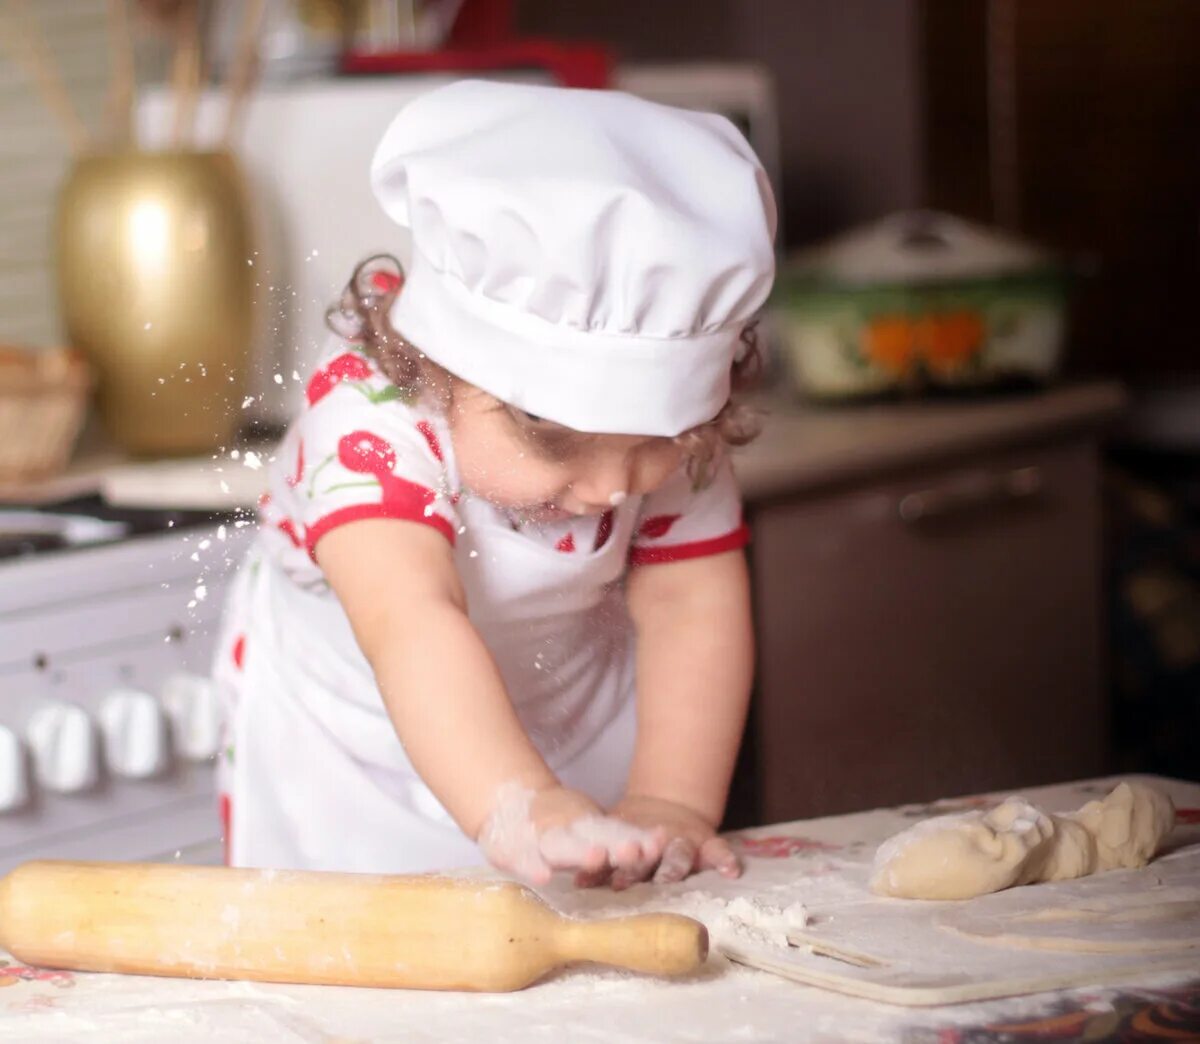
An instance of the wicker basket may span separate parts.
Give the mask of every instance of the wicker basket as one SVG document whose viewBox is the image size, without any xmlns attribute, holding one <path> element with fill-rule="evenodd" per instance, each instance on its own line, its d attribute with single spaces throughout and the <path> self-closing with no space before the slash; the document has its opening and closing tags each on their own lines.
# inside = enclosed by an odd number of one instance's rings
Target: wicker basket
<svg viewBox="0 0 1200 1044">
<path fill-rule="evenodd" d="M 36 352 L 0 347 L 0 483 L 47 477 L 62 471 L 69 461 L 86 416 L 90 378 L 89 368 L 81 355 L 70 350 L 59 349 Z"/>
</svg>

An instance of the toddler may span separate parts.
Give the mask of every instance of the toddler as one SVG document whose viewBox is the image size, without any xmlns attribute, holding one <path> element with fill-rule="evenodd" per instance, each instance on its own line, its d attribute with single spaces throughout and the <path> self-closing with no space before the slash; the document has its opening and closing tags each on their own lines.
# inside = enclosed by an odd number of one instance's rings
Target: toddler
<svg viewBox="0 0 1200 1044">
<path fill-rule="evenodd" d="M 220 791 L 232 864 L 402 873 L 490 863 L 536 883 L 563 869 L 585 884 L 678 880 L 699 869 L 738 875 L 737 856 L 717 834 L 745 716 L 752 671 L 752 637 L 740 502 L 724 447 L 750 438 L 753 426 L 729 397 L 739 375 L 755 361 L 750 327 L 773 282 L 774 207 L 766 176 L 743 137 L 723 118 L 656 105 L 621 93 L 462 81 L 423 95 L 400 111 L 377 149 L 370 176 L 402 265 L 382 256 L 361 264 L 329 319 L 338 337 L 308 382 L 306 407 L 283 440 L 260 512 L 260 536 L 234 583 L 215 669 L 228 711 Z"/>
</svg>

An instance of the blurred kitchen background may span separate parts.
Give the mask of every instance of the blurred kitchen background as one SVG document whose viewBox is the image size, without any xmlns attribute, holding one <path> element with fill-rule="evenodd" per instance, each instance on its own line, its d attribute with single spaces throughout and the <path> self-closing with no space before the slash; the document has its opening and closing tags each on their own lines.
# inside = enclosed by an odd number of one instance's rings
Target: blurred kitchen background
<svg viewBox="0 0 1200 1044">
<path fill-rule="evenodd" d="M 780 286 L 763 321 L 765 434 L 737 458 L 751 524 L 760 670 L 728 823 L 770 822 L 1127 770 L 1200 779 L 1200 361 L 1194 306 L 1200 282 L 1200 3 L 1184 0 L 656 0 L 655 4 L 592 0 L 205 0 L 9 0 L 0 6 L 0 849 L 0 871 L 30 855 L 219 859 L 211 766 L 220 755 L 214 698 L 205 678 L 224 583 L 247 542 L 273 439 L 300 402 L 329 306 L 357 260 L 376 251 L 404 251 L 367 191 L 366 164 L 378 134 L 406 100 L 455 76 L 516 77 L 583 87 L 617 86 L 664 102 L 725 112 L 743 128 L 775 181 L 781 203 Z"/>
</svg>

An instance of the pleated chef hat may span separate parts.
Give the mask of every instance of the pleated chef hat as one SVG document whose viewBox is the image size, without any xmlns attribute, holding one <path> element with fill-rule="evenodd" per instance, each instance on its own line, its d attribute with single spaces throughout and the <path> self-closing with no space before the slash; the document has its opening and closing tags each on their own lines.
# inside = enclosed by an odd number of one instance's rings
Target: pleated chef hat
<svg viewBox="0 0 1200 1044">
<path fill-rule="evenodd" d="M 391 310 L 393 327 L 448 371 L 523 410 L 581 431 L 672 436 L 713 418 L 729 397 L 731 368 L 743 329 L 768 296 L 774 273 L 775 206 L 767 177 L 745 139 L 726 118 L 654 104 L 619 92 L 461 81 L 420 96 L 398 114 L 380 142 L 372 166 L 372 188 L 388 215 L 411 232 L 412 250 L 406 283 Z"/>
</svg>

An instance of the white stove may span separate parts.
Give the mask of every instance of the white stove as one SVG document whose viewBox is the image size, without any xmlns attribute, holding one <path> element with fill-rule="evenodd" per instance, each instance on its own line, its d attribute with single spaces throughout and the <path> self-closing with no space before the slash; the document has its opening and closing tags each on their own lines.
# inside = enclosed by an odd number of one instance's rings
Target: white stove
<svg viewBox="0 0 1200 1044">
<path fill-rule="evenodd" d="M 243 518 L 214 522 L 172 512 L 129 512 L 123 519 L 101 508 L 90 526 L 84 508 L 72 506 L 75 521 L 62 529 L 98 543 L 67 549 L 53 547 L 28 515 L 22 520 L 35 535 L 25 543 L 0 540 L 0 579 L 0 874 L 30 858 L 221 860 L 222 846 L 214 786 L 214 762 L 219 753 L 219 710 L 208 674 L 226 582 L 248 544 L 254 525 Z"/>
</svg>

